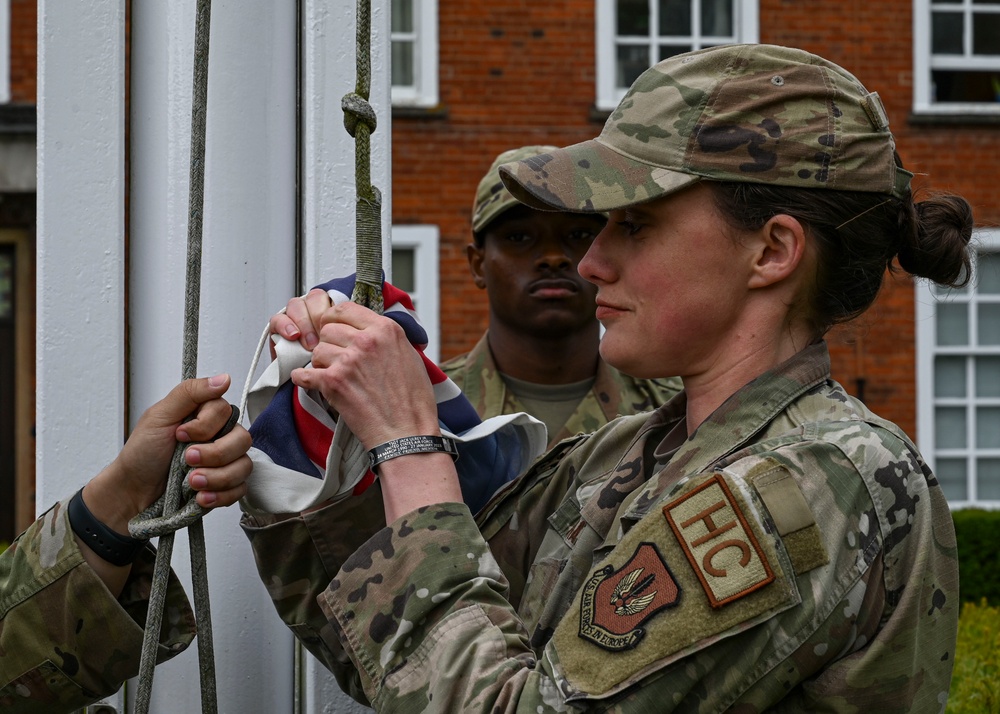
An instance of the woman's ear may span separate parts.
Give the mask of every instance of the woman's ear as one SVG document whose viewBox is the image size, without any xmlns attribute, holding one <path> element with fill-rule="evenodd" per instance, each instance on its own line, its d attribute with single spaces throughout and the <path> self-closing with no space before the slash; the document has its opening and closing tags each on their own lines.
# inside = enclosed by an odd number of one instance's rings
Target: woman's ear
<svg viewBox="0 0 1000 714">
<path fill-rule="evenodd" d="M 482 269 L 484 258 L 484 249 L 479 247 L 473 243 L 469 243 L 466 250 L 470 271 L 475 284 L 480 289 L 485 289 L 486 283 Z"/>
<path fill-rule="evenodd" d="M 749 288 L 759 288 L 771 286 L 792 276 L 803 261 L 806 250 L 806 234 L 804 226 L 795 218 L 786 214 L 777 214 L 768 220 L 755 237 L 757 243 L 754 262 L 752 266 Z"/>
</svg>

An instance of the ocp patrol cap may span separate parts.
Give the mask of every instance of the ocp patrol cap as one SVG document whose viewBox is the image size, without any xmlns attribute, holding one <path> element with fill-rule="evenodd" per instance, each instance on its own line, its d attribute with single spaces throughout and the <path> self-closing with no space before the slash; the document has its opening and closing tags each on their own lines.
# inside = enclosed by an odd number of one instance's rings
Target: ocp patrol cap
<svg viewBox="0 0 1000 714">
<path fill-rule="evenodd" d="M 501 165 L 522 160 L 549 152 L 558 151 L 558 147 L 542 145 L 521 147 L 503 152 L 494 161 L 487 172 L 479 182 L 472 210 L 472 232 L 479 233 L 504 212 L 512 208 L 522 205 L 505 187 L 501 180 L 498 170 Z"/>
<path fill-rule="evenodd" d="M 518 200 L 536 208 L 584 212 L 607 212 L 672 194 L 702 179 L 889 194 L 901 198 L 907 196 L 912 175 L 895 164 L 895 144 L 881 100 L 845 69 L 816 55 L 798 49 L 769 45 L 726 45 L 673 56 L 649 68 L 633 84 L 597 138 L 499 167 L 504 184 Z"/>
</svg>

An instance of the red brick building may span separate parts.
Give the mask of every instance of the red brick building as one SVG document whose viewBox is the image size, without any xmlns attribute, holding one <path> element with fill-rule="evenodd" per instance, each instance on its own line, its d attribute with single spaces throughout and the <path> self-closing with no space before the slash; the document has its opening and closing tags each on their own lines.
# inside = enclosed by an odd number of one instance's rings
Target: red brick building
<svg viewBox="0 0 1000 714">
<path fill-rule="evenodd" d="M 564 145 L 596 136 L 621 91 L 642 68 L 668 54 L 724 42 L 756 41 L 800 47 L 841 63 L 884 100 L 905 166 L 916 174 L 918 190 L 958 192 L 974 205 L 977 225 L 985 228 L 982 293 L 949 308 L 958 316 L 918 340 L 915 284 L 905 277 L 889 276 L 879 301 L 866 316 L 830 334 L 835 378 L 917 439 L 919 409 L 921 449 L 937 447 L 938 470 L 953 502 L 1000 501 L 1000 393 L 991 385 L 1000 372 L 1000 241 L 988 227 L 1000 225 L 1000 3 L 917 0 L 795 2 L 791 0 L 579 0 L 437 3 L 437 44 L 432 48 L 434 12 L 418 0 L 412 0 L 413 15 L 394 14 L 394 85 L 406 84 L 410 94 L 393 99 L 393 223 L 434 225 L 439 229 L 441 357 L 447 358 L 470 348 L 486 326 L 485 296 L 469 279 L 464 247 L 470 240 L 470 204 L 477 182 L 496 154 L 514 146 L 538 143 Z M 437 51 L 437 76 L 428 78 L 427 55 Z M 919 399 L 918 371 L 925 394 Z M 923 324 L 935 326 L 933 314 Z"/>
</svg>

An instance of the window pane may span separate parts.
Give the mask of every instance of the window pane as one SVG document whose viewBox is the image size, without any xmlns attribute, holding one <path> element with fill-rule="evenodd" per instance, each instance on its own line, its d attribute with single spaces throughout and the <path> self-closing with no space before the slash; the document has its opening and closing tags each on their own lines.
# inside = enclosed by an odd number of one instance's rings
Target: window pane
<svg viewBox="0 0 1000 714">
<path fill-rule="evenodd" d="M 690 51 L 693 49 L 691 45 L 660 45 L 659 50 L 658 59 L 661 60 Z"/>
<path fill-rule="evenodd" d="M 966 397 L 966 359 L 962 357 L 939 357 L 935 359 L 934 392 L 936 397 Z"/>
<path fill-rule="evenodd" d="M 415 85 L 414 74 L 414 43 L 409 41 L 391 41 L 391 82 L 394 87 L 411 87 Z"/>
<path fill-rule="evenodd" d="M 963 26 L 963 17 L 961 13 L 945 12 L 933 12 L 932 17 L 932 53 L 937 54 L 963 54 L 962 36 Z"/>
<path fill-rule="evenodd" d="M 976 449 L 993 449 L 1000 448 L 1000 407 L 979 407 L 976 411 Z"/>
<path fill-rule="evenodd" d="M 413 9 L 413 0 L 392 0 L 391 7 L 391 32 L 405 32 L 409 33 L 414 31 Z"/>
<path fill-rule="evenodd" d="M 951 102 L 985 102 L 992 103 L 996 101 L 996 93 L 993 86 L 992 79 L 997 72 L 985 71 L 973 71 L 932 71 L 932 83 L 933 101 L 946 103 Z"/>
<path fill-rule="evenodd" d="M 976 380 L 976 396 L 980 398 L 1000 397 L 1000 357 L 994 356 L 984 356 L 975 358 Z"/>
<path fill-rule="evenodd" d="M 701 13 L 702 35 L 721 36 L 733 36 L 733 5 L 731 0 L 702 0 Z"/>
<path fill-rule="evenodd" d="M 992 459 L 978 459 L 976 468 L 977 484 L 977 500 L 1000 500 L 1000 459 L 990 458 Z"/>
<path fill-rule="evenodd" d="M 958 407 L 937 407 L 935 411 L 935 430 L 936 448 L 941 449 L 957 449 L 966 448 L 967 442 L 966 414 L 964 408 Z"/>
<path fill-rule="evenodd" d="M 1000 345 L 1000 304 L 980 304 L 978 307 L 979 329 L 979 339 L 978 341 L 980 345 Z"/>
<path fill-rule="evenodd" d="M 959 459 L 938 459 L 935 468 L 935 474 L 947 499 L 953 501 L 962 501 L 968 499 L 967 485 L 966 464 L 965 460 Z"/>
<path fill-rule="evenodd" d="M 968 332 L 968 311 L 965 303 L 939 303 L 936 308 L 937 344 L 942 346 L 969 345 Z"/>
<path fill-rule="evenodd" d="M 398 248 L 394 247 L 392 250 L 392 283 L 395 287 L 412 294 L 415 290 L 415 250 L 411 248 Z"/>
<path fill-rule="evenodd" d="M 618 45 L 617 50 L 617 59 L 616 86 L 620 88 L 627 88 L 650 66 L 648 49 L 645 45 L 641 46 Z"/>
<path fill-rule="evenodd" d="M 650 30 L 650 8 L 648 0 L 617 0 L 617 35 L 622 36 L 635 36 L 648 37 Z"/>
<path fill-rule="evenodd" d="M 1000 55 L 1000 14 L 988 13 L 973 13 L 973 55 Z"/>
<path fill-rule="evenodd" d="M 664 36 L 689 36 L 693 33 L 692 23 L 691 0 L 659 0 L 659 35 Z"/>
<path fill-rule="evenodd" d="M 980 294 L 1000 294 L 1000 253 L 981 253 L 978 258 L 977 263 L 977 275 L 976 292 Z"/>
</svg>

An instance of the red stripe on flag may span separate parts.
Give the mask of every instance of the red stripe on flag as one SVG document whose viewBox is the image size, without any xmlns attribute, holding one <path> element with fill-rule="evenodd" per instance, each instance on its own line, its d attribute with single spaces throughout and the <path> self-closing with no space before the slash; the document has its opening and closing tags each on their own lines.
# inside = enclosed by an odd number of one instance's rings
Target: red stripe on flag
<svg viewBox="0 0 1000 714">
<path fill-rule="evenodd" d="M 373 471 L 370 468 L 365 475 L 356 485 L 353 490 L 353 495 L 357 496 L 363 493 L 370 486 L 374 483 L 376 477 Z"/>
<path fill-rule="evenodd" d="M 411 297 L 404 291 L 392 285 L 387 282 L 383 282 L 383 302 L 386 307 L 399 303 L 405 308 L 414 312 L 414 308 Z"/>
<path fill-rule="evenodd" d="M 308 458 L 321 468 L 325 468 L 327 458 L 333 438 L 333 432 L 309 413 L 301 404 L 299 400 L 299 387 L 295 387 L 295 394 L 292 400 L 293 406 L 293 416 L 297 433 Z"/>
</svg>

